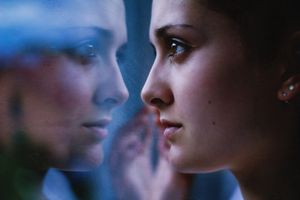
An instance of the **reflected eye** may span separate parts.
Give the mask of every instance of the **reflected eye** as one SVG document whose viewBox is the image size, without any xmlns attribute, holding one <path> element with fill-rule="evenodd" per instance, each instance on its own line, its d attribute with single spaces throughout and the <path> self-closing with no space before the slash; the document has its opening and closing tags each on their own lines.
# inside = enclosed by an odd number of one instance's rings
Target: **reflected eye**
<svg viewBox="0 0 300 200">
<path fill-rule="evenodd" d="M 97 59 L 99 54 L 100 54 L 99 49 L 94 41 L 84 41 L 79 44 L 65 50 L 65 51 L 67 54 L 67 55 L 83 64 L 88 64 L 92 62 L 96 59 Z"/>
<path fill-rule="evenodd" d="M 79 46 L 76 50 L 77 50 L 77 54 L 84 57 L 90 57 L 88 58 L 96 57 L 97 55 L 97 51 L 95 45 L 91 43 L 86 43 L 84 44 Z"/>
<path fill-rule="evenodd" d="M 125 62 L 126 58 L 126 54 L 127 48 L 126 44 L 122 45 L 117 51 L 116 55 L 117 61 L 119 66 L 122 66 Z"/>
</svg>

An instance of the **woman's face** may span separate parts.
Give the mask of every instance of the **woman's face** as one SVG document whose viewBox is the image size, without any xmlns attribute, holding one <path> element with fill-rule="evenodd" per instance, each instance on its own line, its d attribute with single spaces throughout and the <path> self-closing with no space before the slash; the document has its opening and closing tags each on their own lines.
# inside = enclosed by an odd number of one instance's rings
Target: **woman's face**
<svg viewBox="0 0 300 200">
<path fill-rule="evenodd" d="M 27 155 L 28 159 L 37 160 L 42 167 L 56 167 L 68 169 L 84 169 L 97 166 L 102 159 L 102 150 L 101 143 L 107 134 L 107 127 L 112 119 L 112 109 L 124 102 L 129 96 L 120 73 L 117 58 L 127 40 L 123 0 L 108 1 L 98 0 L 96 1 L 77 1 L 68 6 L 60 4 L 52 10 L 46 7 L 47 15 L 59 19 L 59 23 L 48 22 L 52 27 L 46 29 L 45 34 L 49 33 L 49 37 L 42 35 L 42 42 L 28 47 L 26 52 L 17 56 L 13 69 L 6 70 L 0 79 L 2 92 L 0 101 L 3 105 L 0 112 L 1 122 L 0 128 L 3 132 L 0 136 L 3 145 L 13 153 L 24 151 L 23 146 L 31 151 L 32 155 Z M 23 141 L 15 141 L 21 137 Z M 78 8 L 75 12 L 72 8 Z"/>
<path fill-rule="evenodd" d="M 223 15 L 207 9 L 196 0 L 154 0 L 153 5 L 150 32 L 150 38 L 156 50 L 156 57 L 150 73 L 142 91 L 142 98 L 148 104 L 154 106 L 159 110 L 161 122 L 164 128 L 164 134 L 170 146 L 168 153 L 169 161 L 178 169 L 184 171 L 210 171 L 229 167 L 236 168 L 251 161 L 256 154 L 272 145 L 268 141 L 272 140 L 272 130 L 276 128 L 276 113 L 279 112 L 276 97 L 280 71 L 276 67 L 268 68 L 251 63 L 246 54 L 245 47 L 238 33 L 236 25 Z"/>
</svg>

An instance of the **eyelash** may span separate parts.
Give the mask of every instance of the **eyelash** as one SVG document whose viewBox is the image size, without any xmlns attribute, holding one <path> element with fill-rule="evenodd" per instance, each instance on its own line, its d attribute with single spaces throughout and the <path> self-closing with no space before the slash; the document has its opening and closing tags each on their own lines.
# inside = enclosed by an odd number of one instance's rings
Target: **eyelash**
<svg viewBox="0 0 300 200">
<path fill-rule="evenodd" d="M 99 53 L 100 55 L 99 49 L 97 46 L 96 42 L 92 41 L 86 41 L 79 43 L 79 44 L 65 50 L 66 54 L 73 59 L 74 59 L 84 65 L 90 64 L 97 60 Z"/>
<path fill-rule="evenodd" d="M 176 37 L 171 37 L 166 39 L 167 55 L 172 61 L 178 59 L 182 59 L 184 55 L 186 55 L 191 49 L 193 47 L 186 42 L 181 39 L 175 38 Z"/>
<path fill-rule="evenodd" d="M 116 56 L 117 62 L 119 66 L 123 65 L 126 59 L 126 49 L 127 49 L 126 45 L 122 45 L 124 46 L 119 47 L 116 53 Z"/>
</svg>

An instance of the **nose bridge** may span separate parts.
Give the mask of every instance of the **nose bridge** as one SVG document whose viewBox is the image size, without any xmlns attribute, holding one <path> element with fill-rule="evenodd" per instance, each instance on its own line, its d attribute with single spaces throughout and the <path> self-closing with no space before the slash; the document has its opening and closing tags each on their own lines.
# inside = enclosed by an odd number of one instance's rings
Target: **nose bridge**
<svg viewBox="0 0 300 200">
<path fill-rule="evenodd" d="M 115 84 L 115 94 L 117 99 L 119 99 L 119 103 L 123 103 L 128 99 L 129 95 L 129 93 L 124 81 L 123 77 L 120 70 L 119 66 L 116 61 L 114 64 L 112 76 L 112 80 L 111 81 L 114 86 Z"/>
<path fill-rule="evenodd" d="M 155 89 L 159 83 L 158 80 L 159 78 L 156 73 L 155 62 L 152 66 L 145 83 L 142 89 L 141 96 L 142 94 L 142 98 L 147 104 L 147 100 L 151 94 L 152 96 L 155 91 Z"/>
<path fill-rule="evenodd" d="M 123 79 L 118 65 L 114 58 L 113 60 L 106 62 L 102 68 L 104 68 L 101 70 L 100 77 L 98 74 L 97 86 L 96 91 L 93 98 L 93 102 L 98 105 L 103 106 L 107 106 L 110 108 L 114 107 L 123 103 L 128 99 L 129 94 L 126 86 Z"/>
<path fill-rule="evenodd" d="M 157 59 L 156 59 L 153 64 L 150 72 L 142 90 L 141 95 L 142 98 L 144 102 L 150 105 L 158 106 L 158 104 L 169 104 L 173 99 L 173 97 L 171 89 L 169 86 L 169 82 L 168 81 L 169 77 L 168 70 L 167 70 L 159 63 Z"/>
</svg>

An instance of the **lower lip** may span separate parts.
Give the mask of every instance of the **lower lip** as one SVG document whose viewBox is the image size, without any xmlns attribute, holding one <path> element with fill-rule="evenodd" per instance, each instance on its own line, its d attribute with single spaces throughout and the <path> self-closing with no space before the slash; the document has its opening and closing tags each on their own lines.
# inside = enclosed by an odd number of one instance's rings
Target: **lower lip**
<svg viewBox="0 0 300 200">
<path fill-rule="evenodd" d="M 165 128 L 163 133 L 164 135 L 167 139 L 171 139 L 175 134 L 179 132 L 182 127 L 168 127 L 166 128 Z"/>
<path fill-rule="evenodd" d="M 91 137 L 92 135 L 94 139 L 97 140 L 103 140 L 108 134 L 108 130 L 106 128 L 98 127 L 85 127 L 85 128 L 88 132 L 88 133 Z"/>
</svg>

